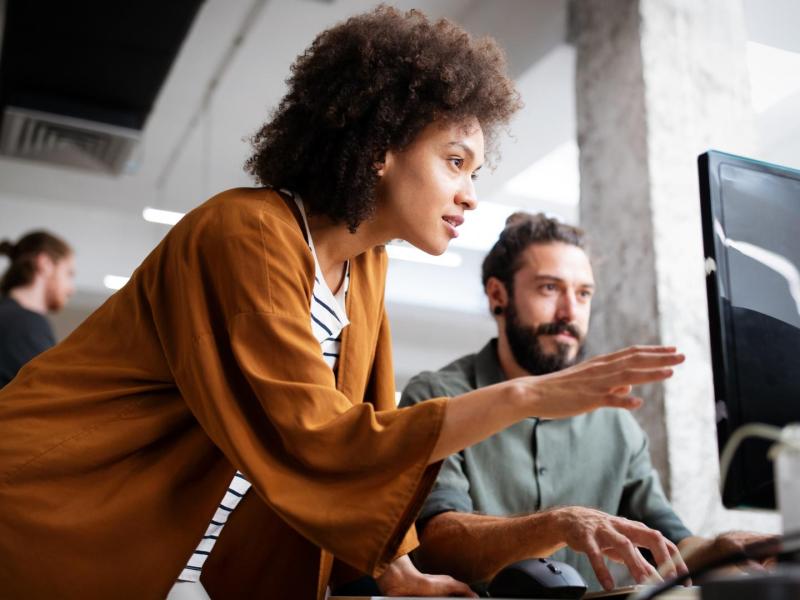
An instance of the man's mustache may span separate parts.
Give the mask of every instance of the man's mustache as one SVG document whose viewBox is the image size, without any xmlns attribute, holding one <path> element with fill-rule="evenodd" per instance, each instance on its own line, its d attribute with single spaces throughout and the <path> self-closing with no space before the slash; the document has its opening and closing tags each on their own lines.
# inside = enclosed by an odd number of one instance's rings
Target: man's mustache
<svg viewBox="0 0 800 600">
<path fill-rule="evenodd" d="M 577 340 L 582 340 L 582 334 L 575 326 L 567 322 L 552 322 L 542 324 L 537 327 L 535 332 L 537 336 L 542 335 L 556 335 L 566 333 L 573 336 Z"/>
</svg>

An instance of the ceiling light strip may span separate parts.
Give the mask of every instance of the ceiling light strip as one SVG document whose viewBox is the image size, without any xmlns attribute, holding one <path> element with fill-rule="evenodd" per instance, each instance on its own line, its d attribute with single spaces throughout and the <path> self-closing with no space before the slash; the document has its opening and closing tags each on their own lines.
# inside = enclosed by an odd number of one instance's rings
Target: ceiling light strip
<svg viewBox="0 0 800 600">
<path fill-rule="evenodd" d="M 149 222 L 171 225 L 175 224 L 183 217 L 185 213 L 178 212 L 146 207 L 142 213 L 144 219 Z"/>
<path fill-rule="evenodd" d="M 128 281 L 129 277 L 124 276 L 110 275 L 105 275 L 103 282 L 105 287 L 112 290 L 118 290 L 122 288 Z"/>
</svg>

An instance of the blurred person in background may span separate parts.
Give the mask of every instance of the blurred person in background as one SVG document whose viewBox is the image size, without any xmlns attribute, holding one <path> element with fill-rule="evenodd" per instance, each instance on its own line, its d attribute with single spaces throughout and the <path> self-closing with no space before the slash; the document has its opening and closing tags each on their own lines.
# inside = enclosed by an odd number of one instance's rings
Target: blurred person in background
<svg viewBox="0 0 800 600">
<path fill-rule="evenodd" d="M 11 262 L 0 280 L 0 388 L 4 387 L 28 361 L 54 345 L 55 339 L 51 326 L 45 315 L 62 309 L 74 291 L 74 254 L 69 245 L 61 239 L 45 231 L 34 231 L 25 235 L 15 244 L 7 240 L 0 242 L 0 254 L 7 256 Z"/>
</svg>

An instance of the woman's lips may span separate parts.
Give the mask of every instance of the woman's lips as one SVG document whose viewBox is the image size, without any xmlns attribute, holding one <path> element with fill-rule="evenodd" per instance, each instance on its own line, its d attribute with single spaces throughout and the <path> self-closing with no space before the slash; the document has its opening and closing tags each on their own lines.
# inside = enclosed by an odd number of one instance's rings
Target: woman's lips
<svg viewBox="0 0 800 600">
<path fill-rule="evenodd" d="M 443 216 L 442 219 L 445 223 L 449 230 L 451 237 L 455 238 L 459 236 L 459 233 L 456 228 L 462 224 L 464 220 L 463 216 L 457 215 L 450 216 Z"/>
</svg>

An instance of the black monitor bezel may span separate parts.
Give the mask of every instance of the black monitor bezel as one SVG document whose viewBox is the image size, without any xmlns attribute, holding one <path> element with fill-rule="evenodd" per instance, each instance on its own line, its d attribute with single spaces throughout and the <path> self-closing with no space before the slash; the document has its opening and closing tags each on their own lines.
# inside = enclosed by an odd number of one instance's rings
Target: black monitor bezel
<svg viewBox="0 0 800 600">
<path fill-rule="evenodd" d="M 725 408 L 728 417 L 722 423 L 717 416 L 718 449 L 721 454 L 732 433 L 743 424 L 741 400 L 738 396 L 739 387 L 735 365 L 735 339 L 731 338 L 732 324 L 731 316 L 719 291 L 720 281 L 729 287 L 729 271 L 726 248 L 714 231 L 714 219 L 716 214 L 725 231 L 724 207 L 721 199 L 720 169 L 725 164 L 794 179 L 800 179 L 799 171 L 717 151 L 711 150 L 698 157 L 702 225 L 706 265 L 706 282 L 715 407 L 721 402 Z M 765 442 L 746 442 L 731 464 L 722 496 L 723 504 L 729 508 L 752 508 L 775 509 L 774 486 L 770 485 L 768 491 L 761 487 L 757 498 L 748 483 L 764 478 L 757 473 L 749 473 L 743 456 L 748 451 L 766 452 Z"/>
</svg>

